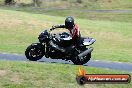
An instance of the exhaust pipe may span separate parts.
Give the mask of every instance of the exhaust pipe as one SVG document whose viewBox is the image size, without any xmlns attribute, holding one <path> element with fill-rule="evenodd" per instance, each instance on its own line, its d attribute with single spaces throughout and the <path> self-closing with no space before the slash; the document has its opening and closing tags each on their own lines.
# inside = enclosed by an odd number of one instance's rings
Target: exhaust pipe
<svg viewBox="0 0 132 88">
<path fill-rule="evenodd" d="M 78 55 L 79 58 L 85 56 L 93 51 L 93 48 L 91 46 L 90 48 L 86 50 Z"/>
</svg>

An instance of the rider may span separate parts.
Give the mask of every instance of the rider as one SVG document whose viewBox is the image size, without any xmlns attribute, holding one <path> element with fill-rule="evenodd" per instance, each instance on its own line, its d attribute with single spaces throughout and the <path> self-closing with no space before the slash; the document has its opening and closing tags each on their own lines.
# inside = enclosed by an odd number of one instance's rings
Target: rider
<svg viewBox="0 0 132 88">
<path fill-rule="evenodd" d="M 78 45 L 80 41 L 80 37 L 81 37 L 78 25 L 74 23 L 74 18 L 70 16 L 68 16 L 65 20 L 65 25 L 58 25 L 52 26 L 51 30 L 53 30 L 57 28 L 64 28 L 68 29 L 72 37 L 72 41 L 75 46 L 79 46 Z"/>
<path fill-rule="evenodd" d="M 79 29 L 77 24 L 74 23 L 74 18 L 70 16 L 68 16 L 65 20 L 65 25 L 59 25 L 51 26 L 53 27 L 49 30 L 53 30 L 57 28 L 64 28 L 68 29 L 72 37 L 72 44 L 75 46 L 70 45 L 72 46 L 66 48 L 66 49 L 63 48 L 58 46 L 59 50 L 63 51 L 61 52 L 69 53 L 72 49 L 76 47 L 77 48 L 79 46 L 80 42 L 80 37 L 81 37 Z"/>
</svg>

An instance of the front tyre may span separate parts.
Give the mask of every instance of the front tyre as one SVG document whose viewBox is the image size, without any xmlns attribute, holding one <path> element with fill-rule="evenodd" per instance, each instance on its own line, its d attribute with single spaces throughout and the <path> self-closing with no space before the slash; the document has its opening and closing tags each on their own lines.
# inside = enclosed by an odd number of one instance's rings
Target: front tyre
<svg viewBox="0 0 132 88">
<path fill-rule="evenodd" d="M 76 65 L 81 65 L 85 64 L 89 61 L 91 57 L 91 53 L 90 53 L 85 56 L 80 58 L 78 57 L 74 57 L 76 58 L 72 59 L 72 62 Z"/>
<path fill-rule="evenodd" d="M 27 58 L 28 59 L 31 61 L 36 61 L 40 59 L 44 56 L 44 51 L 42 45 L 39 43 L 33 43 L 35 44 L 30 44 L 32 45 L 28 46 L 25 52 L 25 55 Z"/>
</svg>

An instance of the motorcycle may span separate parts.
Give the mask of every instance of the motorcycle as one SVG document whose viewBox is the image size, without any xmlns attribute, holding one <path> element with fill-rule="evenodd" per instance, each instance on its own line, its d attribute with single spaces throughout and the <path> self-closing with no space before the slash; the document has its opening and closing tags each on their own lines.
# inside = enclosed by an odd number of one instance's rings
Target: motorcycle
<svg viewBox="0 0 132 88">
<path fill-rule="evenodd" d="M 52 30 L 45 30 L 41 33 L 40 34 L 38 38 L 39 42 L 37 43 L 33 43 L 27 47 L 26 52 L 25 50 L 25 54 L 26 58 L 30 60 L 31 61 L 35 61 L 40 60 L 44 55 L 47 58 L 56 59 L 69 60 L 71 60 L 74 64 L 78 65 L 82 65 L 86 63 L 90 60 L 92 51 L 93 51 L 93 47 L 86 48 L 88 47 L 85 46 L 89 46 L 93 44 L 96 40 L 93 38 L 85 38 L 81 37 L 79 46 L 77 48 L 76 46 L 72 44 L 72 38 L 69 33 L 63 32 L 64 33 L 54 34 L 56 33 L 52 34 L 51 31 Z"/>
</svg>

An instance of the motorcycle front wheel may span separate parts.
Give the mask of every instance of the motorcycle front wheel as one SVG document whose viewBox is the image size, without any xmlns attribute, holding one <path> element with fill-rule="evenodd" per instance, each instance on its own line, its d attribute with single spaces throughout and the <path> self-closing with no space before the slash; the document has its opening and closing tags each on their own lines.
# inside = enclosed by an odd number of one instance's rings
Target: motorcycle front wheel
<svg viewBox="0 0 132 88">
<path fill-rule="evenodd" d="M 30 44 L 32 45 L 28 46 L 25 52 L 25 54 L 26 58 L 30 60 L 31 61 L 36 61 L 40 59 L 44 56 L 44 52 L 41 46 L 41 44 L 37 43 L 33 43 L 35 44 Z"/>
</svg>

